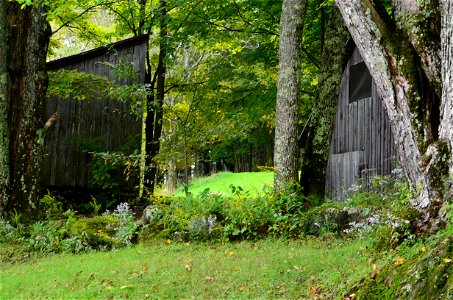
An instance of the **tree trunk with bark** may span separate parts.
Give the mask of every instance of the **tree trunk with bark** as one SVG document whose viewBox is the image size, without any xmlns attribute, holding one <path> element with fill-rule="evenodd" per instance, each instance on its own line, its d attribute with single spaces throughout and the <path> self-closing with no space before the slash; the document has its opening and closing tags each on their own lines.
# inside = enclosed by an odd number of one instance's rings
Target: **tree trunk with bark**
<svg viewBox="0 0 453 300">
<path fill-rule="evenodd" d="M 155 165 L 154 160 L 155 156 L 159 153 L 160 147 L 160 140 L 162 132 L 163 105 L 165 94 L 166 62 L 168 37 L 167 34 L 167 5 L 166 1 L 160 0 L 160 39 L 158 65 L 151 86 L 153 95 L 154 93 L 154 84 L 156 81 L 156 97 L 152 96 L 152 101 L 147 104 L 147 117 L 145 121 L 146 125 L 146 160 L 145 187 L 149 194 L 153 194 L 156 183 L 157 166 Z"/>
<path fill-rule="evenodd" d="M 339 10 L 334 7 L 331 13 L 327 29 L 325 35 L 325 44 L 321 59 L 321 65 L 318 88 L 319 88 L 318 100 L 313 110 L 313 116 L 309 128 L 304 128 L 309 132 L 302 135 L 307 137 L 304 143 L 303 160 L 300 184 L 305 194 L 315 194 L 324 198 L 327 165 L 329 156 L 330 144 L 335 121 L 336 111 L 340 89 L 346 44 L 350 35 L 345 25 Z"/>
<path fill-rule="evenodd" d="M 285 189 L 292 182 L 297 182 L 298 178 L 298 126 L 299 108 L 300 88 L 301 68 L 300 64 L 301 58 L 301 42 L 303 30 L 305 13 L 307 4 L 307 0 L 283 0 L 280 27 L 279 64 L 277 96 L 274 157 L 275 175 L 274 186 L 277 191 Z"/>
<path fill-rule="evenodd" d="M 9 157 L 10 159 L 9 148 L 9 117 L 8 78 L 7 67 L 6 69 L 8 44 L 7 39 L 7 0 L 0 0 L 0 216 L 2 216 L 9 198 L 10 178 Z"/>
<path fill-rule="evenodd" d="M 10 110 L 9 120 L 10 136 L 10 159 L 9 163 L 11 178 L 10 197 L 6 209 L 10 211 L 16 210 L 23 213 L 29 213 L 37 207 L 39 192 L 39 176 L 43 153 L 44 135 L 47 128 L 44 121 L 45 98 L 48 81 L 46 66 L 46 57 L 50 34 L 50 27 L 44 15 L 45 9 L 41 6 L 26 7 L 22 10 L 17 2 L 8 2 L 7 17 L 8 15 L 9 49 L 15 49 L 9 52 L 7 63 L 10 80 L 9 100 Z"/>
<path fill-rule="evenodd" d="M 424 214 L 418 229 L 429 232 L 435 230 L 441 220 L 439 210 L 446 201 L 447 191 L 441 181 L 452 174 L 452 123 L 452 63 L 453 5 L 451 0 L 432 1 L 396 0 L 391 2 L 393 14 L 388 14 L 388 9 L 380 1 L 360 0 L 335 0 L 338 6 L 353 38 L 375 82 L 391 122 L 400 163 L 406 178 L 410 180 L 417 192 L 417 197 L 410 203 Z"/>
</svg>

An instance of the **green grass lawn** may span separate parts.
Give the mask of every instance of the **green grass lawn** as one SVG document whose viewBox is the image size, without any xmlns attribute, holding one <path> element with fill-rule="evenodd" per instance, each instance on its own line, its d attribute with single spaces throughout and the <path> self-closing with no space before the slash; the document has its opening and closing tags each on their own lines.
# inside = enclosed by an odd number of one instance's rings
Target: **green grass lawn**
<svg viewBox="0 0 453 300">
<path fill-rule="evenodd" d="M 224 298 L 298 298 L 309 299 L 320 295 L 341 299 L 351 285 L 360 278 L 371 273 L 373 269 L 368 260 L 371 256 L 367 240 L 344 241 L 331 238 L 327 240 L 294 241 L 264 240 L 255 242 L 247 241 L 238 243 L 216 244 L 178 244 L 159 241 L 113 252 L 103 252 L 75 255 L 58 255 L 40 258 L 33 262 L 1 265 L 1 278 L 0 299 L 126 299 L 142 299 L 197 298 L 201 299 Z"/>
<path fill-rule="evenodd" d="M 198 195 L 208 188 L 214 193 L 231 194 L 231 190 L 230 186 L 233 185 L 237 187 L 240 186 L 243 190 L 249 192 L 251 196 L 264 192 L 262 191 L 273 186 L 273 180 L 274 172 L 243 172 L 241 173 L 221 172 L 208 177 L 200 178 L 193 180 L 189 186 L 189 192 L 194 195 Z M 174 196 L 180 196 L 184 195 L 183 187 L 180 187 Z"/>
</svg>

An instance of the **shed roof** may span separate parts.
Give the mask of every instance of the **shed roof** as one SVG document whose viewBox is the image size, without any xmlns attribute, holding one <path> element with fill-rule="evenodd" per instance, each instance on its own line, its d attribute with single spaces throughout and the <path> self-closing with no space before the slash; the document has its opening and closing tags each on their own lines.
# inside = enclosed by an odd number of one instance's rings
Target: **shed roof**
<svg viewBox="0 0 453 300">
<path fill-rule="evenodd" d="M 113 49 L 118 50 L 130 47 L 147 41 L 150 35 L 141 35 L 141 36 L 129 38 L 121 41 L 104 46 L 63 58 L 50 61 L 46 64 L 49 71 L 62 68 L 68 65 L 75 64 L 80 62 L 86 60 L 103 55 L 107 54 Z"/>
</svg>

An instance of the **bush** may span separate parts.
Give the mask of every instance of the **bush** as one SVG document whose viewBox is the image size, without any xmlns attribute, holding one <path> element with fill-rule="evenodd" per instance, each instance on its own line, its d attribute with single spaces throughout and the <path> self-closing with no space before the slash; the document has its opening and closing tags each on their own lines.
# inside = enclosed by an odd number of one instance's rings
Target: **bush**
<svg viewBox="0 0 453 300">
<path fill-rule="evenodd" d="M 29 250 L 44 253 L 57 253 L 61 252 L 70 253 L 75 253 L 94 250 L 104 250 L 118 248 L 131 245 L 135 238 L 138 225 L 127 203 L 121 203 L 113 212 L 91 218 L 77 218 L 74 211 L 69 210 L 61 215 L 62 218 L 58 220 L 48 219 L 35 222 L 28 226 L 19 223 L 14 225 L 7 221 L 0 220 L 0 243 L 19 243 Z M 46 195 L 46 203 L 54 203 L 56 200 L 49 195 Z M 53 218 L 55 214 L 46 214 L 49 218 Z"/>
<path fill-rule="evenodd" d="M 228 240 L 247 239 L 255 239 L 266 235 L 292 237 L 296 237 L 300 235 L 299 221 L 307 203 L 307 199 L 299 196 L 295 193 L 278 195 L 278 197 L 270 193 L 263 195 L 251 197 L 240 188 L 232 186 L 233 196 L 228 196 L 212 193 L 206 190 L 197 196 L 190 196 L 186 198 L 163 199 L 155 198 L 152 205 L 146 207 L 142 221 L 145 225 L 140 236 L 144 239 L 157 236 L 179 240 L 203 240 L 223 238 Z"/>
</svg>

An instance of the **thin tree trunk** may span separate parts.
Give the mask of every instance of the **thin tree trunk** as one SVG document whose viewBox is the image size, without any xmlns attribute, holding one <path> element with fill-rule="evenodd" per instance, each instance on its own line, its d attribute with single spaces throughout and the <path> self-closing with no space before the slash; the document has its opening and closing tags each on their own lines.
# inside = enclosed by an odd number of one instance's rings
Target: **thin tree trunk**
<svg viewBox="0 0 453 300">
<path fill-rule="evenodd" d="M 300 64 L 301 58 L 301 42 L 307 1 L 303 0 L 283 0 L 280 29 L 279 64 L 276 115 L 275 140 L 274 159 L 275 173 L 274 186 L 277 191 L 285 188 L 290 182 L 297 182 L 298 176 L 298 139 L 297 135 L 299 111 L 300 86 L 301 68 Z"/>
<path fill-rule="evenodd" d="M 0 217 L 2 216 L 9 198 L 10 178 L 10 172 L 9 163 L 10 159 L 9 146 L 10 142 L 9 137 L 9 117 L 8 82 L 8 75 L 6 66 L 8 45 L 7 38 L 7 16 L 6 12 L 7 8 L 7 0 L 0 0 Z"/>
<path fill-rule="evenodd" d="M 374 79 L 392 125 L 399 160 L 405 175 L 412 183 L 418 194 L 411 204 L 422 212 L 424 217 L 419 224 L 420 231 L 428 231 L 436 228 L 439 208 L 446 200 L 441 180 L 451 172 L 452 148 L 451 121 L 451 47 L 443 44 L 452 41 L 451 19 L 452 21 L 451 0 L 444 1 L 441 11 L 442 19 L 442 46 L 443 52 L 441 64 L 436 63 L 439 46 L 417 47 L 418 37 L 407 32 L 419 32 L 432 18 L 427 7 L 419 7 L 418 1 L 393 2 L 401 12 L 395 19 L 391 18 L 383 7 L 376 2 L 376 6 L 369 0 L 336 0 L 337 4 L 360 52 Z M 423 22 L 401 22 L 406 14 L 415 14 L 423 18 Z M 442 82 L 442 95 L 438 95 L 438 82 Z M 433 29 L 433 36 L 429 38 L 436 42 L 437 34 Z M 442 64 L 442 78 L 438 77 L 441 73 L 438 69 Z M 429 7 L 435 11 L 440 7 Z M 433 1 L 430 5 L 436 5 Z"/>
<path fill-rule="evenodd" d="M 168 175 L 167 184 L 167 191 L 170 193 L 172 193 L 176 191 L 177 187 L 177 166 L 175 162 L 171 160 L 170 162 L 169 160 L 168 166 L 167 177 Z"/>
<path fill-rule="evenodd" d="M 45 97 L 48 81 L 46 66 L 46 57 L 48 44 L 51 31 L 44 14 L 45 10 L 40 6 L 28 7 L 22 10 L 17 2 L 8 2 L 8 27 L 10 36 L 9 49 L 13 49 L 8 58 L 8 65 L 11 85 L 10 92 L 10 126 L 11 130 L 10 141 L 11 195 L 8 205 L 8 210 L 15 210 L 19 212 L 28 213 L 36 208 L 39 194 L 39 178 L 43 152 L 44 137 L 46 129 L 44 117 Z"/>
<path fill-rule="evenodd" d="M 156 181 L 157 167 L 153 160 L 160 150 L 160 139 L 162 131 L 163 105 L 165 94 L 166 59 L 168 38 L 167 33 L 167 5 L 166 1 L 160 0 L 160 40 L 158 64 L 156 71 L 157 82 L 156 85 L 156 102 L 148 105 L 148 113 L 149 119 L 146 120 L 147 141 L 146 154 L 147 154 L 146 167 L 145 184 L 149 193 L 153 194 L 155 189 Z"/>
</svg>

